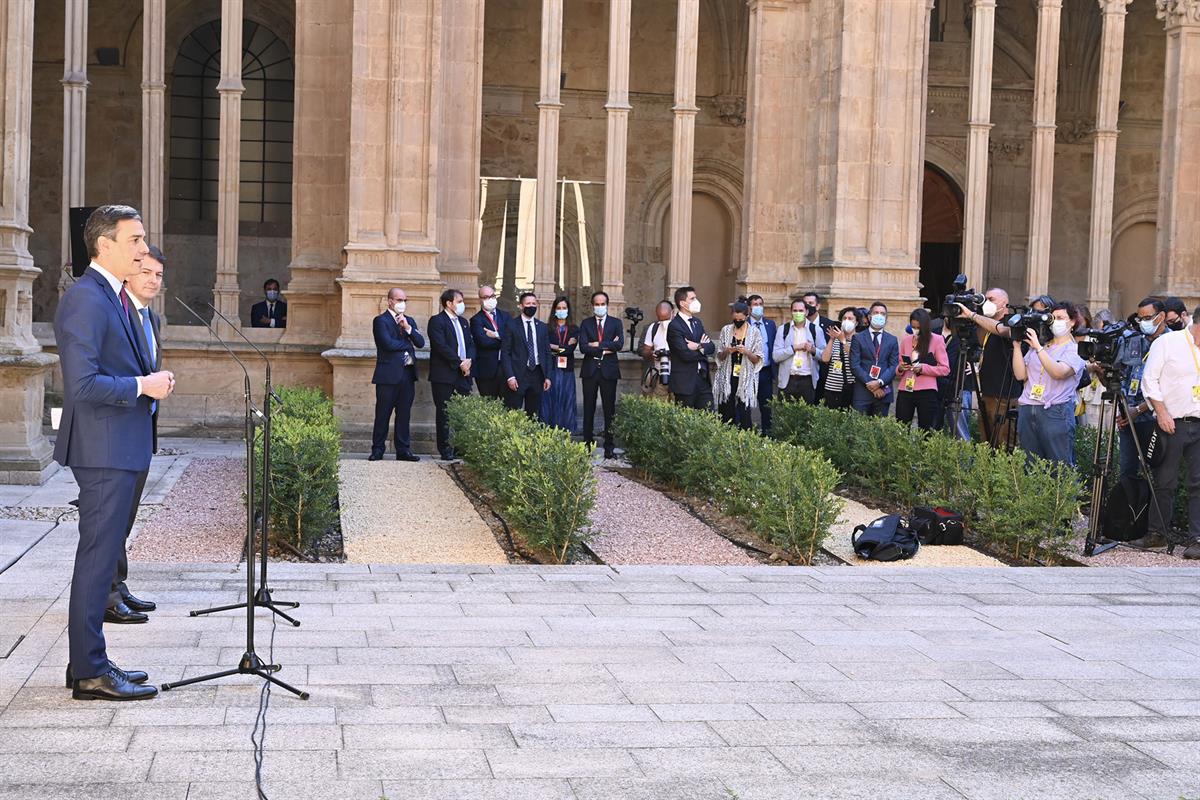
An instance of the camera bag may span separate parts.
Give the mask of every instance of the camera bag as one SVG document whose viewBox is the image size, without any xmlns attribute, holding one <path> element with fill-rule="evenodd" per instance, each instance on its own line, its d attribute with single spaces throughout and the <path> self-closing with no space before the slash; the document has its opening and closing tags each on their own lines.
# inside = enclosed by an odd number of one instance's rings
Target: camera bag
<svg viewBox="0 0 1200 800">
<path fill-rule="evenodd" d="M 1110 541 L 1126 542 L 1141 538 L 1147 534 L 1151 503 L 1151 494 L 1148 482 L 1141 477 L 1127 477 L 1117 482 L 1109 494 L 1103 516 L 1102 535 Z"/>
<path fill-rule="evenodd" d="M 925 507 L 919 506 L 913 508 L 911 518 L 913 528 L 922 544 L 929 545 L 962 545 L 964 538 L 964 519 L 962 514 L 939 507 Z"/>
<path fill-rule="evenodd" d="M 863 559 L 881 561 L 894 561 L 912 558 L 919 551 L 920 543 L 906 516 L 894 514 L 877 518 L 868 525 L 857 525 L 851 535 L 851 544 L 857 556 Z"/>
</svg>

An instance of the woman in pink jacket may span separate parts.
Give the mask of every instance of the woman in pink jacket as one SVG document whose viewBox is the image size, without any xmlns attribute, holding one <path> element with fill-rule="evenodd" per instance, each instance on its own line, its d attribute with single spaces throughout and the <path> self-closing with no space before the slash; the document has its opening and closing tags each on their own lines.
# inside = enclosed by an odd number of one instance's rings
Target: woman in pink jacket
<svg viewBox="0 0 1200 800">
<path fill-rule="evenodd" d="M 906 424 L 911 423 L 916 411 L 918 426 L 922 431 L 930 431 L 939 415 L 942 400 L 937 385 L 937 378 L 947 376 L 950 370 L 945 342 L 941 334 L 933 334 L 931 315 L 925 308 L 917 308 L 910 316 L 910 324 L 913 332 L 904 336 L 900 344 L 900 363 L 897 375 L 899 384 L 895 408 L 896 420 Z"/>
</svg>

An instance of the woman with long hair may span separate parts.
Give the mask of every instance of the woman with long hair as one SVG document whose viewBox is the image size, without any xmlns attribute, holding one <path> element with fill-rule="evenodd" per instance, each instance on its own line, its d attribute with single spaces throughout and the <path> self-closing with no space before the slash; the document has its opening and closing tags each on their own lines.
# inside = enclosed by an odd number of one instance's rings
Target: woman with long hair
<svg viewBox="0 0 1200 800">
<path fill-rule="evenodd" d="M 579 335 L 578 327 L 571 322 L 571 311 L 569 298 L 560 295 L 554 301 L 549 322 L 549 340 L 552 363 L 548 372 L 551 383 L 549 391 L 543 393 L 539 417 L 546 424 L 574 433 L 577 419 L 575 374 L 574 369 L 574 357 Z"/>
<path fill-rule="evenodd" d="M 897 394 L 895 415 L 899 422 L 910 424 L 916 412 L 919 430 L 926 431 L 933 430 L 940 416 L 942 399 L 938 389 L 937 378 L 949 375 L 950 368 L 945 341 L 942 335 L 933 333 L 931 315 L 926 308 L 917 308 L 909 315 L 912 333 L 904 335 L 900 345 L 900 364 L 898 368 L 899 390 Z"/>
</svg>

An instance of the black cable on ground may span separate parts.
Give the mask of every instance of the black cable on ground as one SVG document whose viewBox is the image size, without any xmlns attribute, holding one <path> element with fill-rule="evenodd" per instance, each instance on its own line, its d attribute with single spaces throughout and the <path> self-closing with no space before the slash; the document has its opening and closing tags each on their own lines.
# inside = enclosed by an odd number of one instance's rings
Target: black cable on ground
<svg viewBox="0 0 1200 800">
<path fill-rule="evenodd" d="M 269 800 L 263 786 L 262 772 L 265 755 L 265 739 L 267 727 L 267 713 L 269 709 L 272 685 L 270 681 L 263 681 L 260 696 L 258 711 L 250 739 L 254 748 L 255 780 L 257 796 L 258 800 Z M 277 617 L 272 613 L 272 629 L 269 644 L 268 664 L 274 664 L 273 651 L 275 636 L 277 629 Z"/>
</svg>

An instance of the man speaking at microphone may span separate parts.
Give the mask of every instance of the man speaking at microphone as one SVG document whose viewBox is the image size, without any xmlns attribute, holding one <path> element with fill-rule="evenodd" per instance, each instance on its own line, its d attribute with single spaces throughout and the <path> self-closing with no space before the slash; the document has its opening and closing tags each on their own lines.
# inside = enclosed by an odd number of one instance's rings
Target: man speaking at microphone
<svg viewBox="0 0 1200 800">
<path fill-rule="evenodd" d="M 152 404 L 169 396 L 175 385 L 173 373 L 153 370 L 153 361 L 139 338 L 134 306 L 122 282 L 138 275 L 148 250 L 140 214 L 130 206 L 108 205 L 95 209 L 85 225 L 84 238 L 91 260 L 87 271 L 62 295 L 54 324 L 64 385 L 64 408 L 54 454 L 56 462 L 71 468 L 79 488 L 79 540 L 72 577 L 68 625 L 70 660 L 67 673 L 74 699 L 126 701 L 150 698 L 158 693 L 144 672 L 125 671 L 109 660 L 102 628 L 108 598 L 131 515 L 136 512 L 137 489 L 149 467 L 153 447 Z"/>
</svg>

